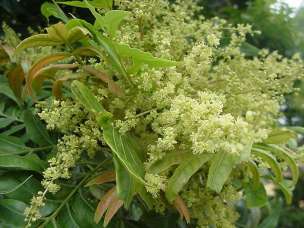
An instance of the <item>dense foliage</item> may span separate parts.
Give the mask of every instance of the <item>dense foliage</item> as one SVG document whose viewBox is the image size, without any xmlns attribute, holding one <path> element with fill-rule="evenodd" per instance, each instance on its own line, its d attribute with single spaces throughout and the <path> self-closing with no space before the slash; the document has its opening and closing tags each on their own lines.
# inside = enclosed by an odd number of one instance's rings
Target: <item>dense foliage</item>
<svg viewBox="0 0 304 228">
<path fill-rule="evenodd" d="M 5 37 L 2 47 L 1 60 L 8 79 L 3 78 L 3 123 L 0 138 L 3 188 L 0 206 L 13 208 L 18 211 L 19 221 L 11 213 L 0 221 L 5 225 L 24 225 L 20 212 L 24 209 L 26 226 L 63 227 L 63 223 L 78 227 L 95 227 L 102 219 L 107 226 L 115 214 L 120 217 L 111 224 L 150 226 L 148 217 L 153 217 L 157 213 L 171 216 L 176 209 L 188 224 L 200 227 L 234 227 L 239 216 L 235 208 L 235 202 L 245 198 L 247 208 L 263 207 L 267 205 L 267 196 L 264 184 L 271 182 L 284 194 L 287 203 L 291 202 L 293 189 L 298 180 L 299 172 L 296 162 L 301 158 L 292 144 L 299 128 L 281 128 L 276 120 L 280 117 L 280 106 L 284 101 L 283 95 L 293 92 L 294 81 L 303 77 L 303 62 L 298 54 L 288 59 L 276 53 L 261 49 L 255 57 L 245 51 L 246 37 L 255 33 L 249 25 L 232 26 L 224 20 L 217 18 L 207 20 L 198 14 L 202 9 L 191 1 L 178 1 L 171 3 L 161 0 L 153 1 L 92 1 L 71 1 L 42 4 L 42 13 L 46 18 L 54 17 L 63 21 L 48 27 L 45 33 L 34 35 L 22 41 L 8 26 L 4 25 Z M 94 17 L 94 23 L 66 15 L 57 4 L 87 9 Z M 12 167 L 16 170 L 29 170 L 17 178 L 7 170 Z M 29 192 L 27 196 L 21 194 L 21 190 Z M 35 191 L 35 195 L 29 203 L 29 198 Z M 183 227 L 184 222 L 180 220 L 178 224 Z M 285 175 L 286 169 L 290 175 Z M 95 207 L 95 217 L 92 211 Z"/>
</svg>

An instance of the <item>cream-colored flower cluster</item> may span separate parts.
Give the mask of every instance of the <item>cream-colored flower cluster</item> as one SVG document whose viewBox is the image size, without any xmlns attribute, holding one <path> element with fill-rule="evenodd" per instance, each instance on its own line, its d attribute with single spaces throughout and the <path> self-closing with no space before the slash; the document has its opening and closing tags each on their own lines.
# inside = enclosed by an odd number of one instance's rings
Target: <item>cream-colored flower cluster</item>
<svg viewBox="0 0 304 228">
<path fill-rule="evenodd" d="M 39 211 L 44 205 L 45 198 L 47 193 L 57 193 L 60 189 L 60 185 L 58 181 L 71 178 L 71 171 L 76 165 L 81 156 L 82 152 L 86 152 L 89 157 L 93 158 L 96 152 L 101 150 L 100 146 L 102 138 L 102 134 L 96 122 L 91 119 L 87 112 L 86 113 L 80 105 L 71 100 L 58 100 L 52 99 L 51 101 L 37 104 L 37 109 L 41 110 L 38 114 L 46 123 L 48 129 L 57 131 L 64 134 L 57 144 L 55 154 L 49 161 L 49 166 L 43 173 L 42 187 L 46 190 L 41 194 L 32 197 L 31 206 L 26 209 L 25 214 L 30 225 L 42 216 Z"/>
<path fill-rule="evenodd" d="M 276 53 L 269 53 L 263 49 L 256 57 L 247 57 L 241 50 L 247 36 L 255 34 L 249 25 L 238 25 L 234 27 L 219 18 L 207 20 L 195 14 L 201 10 L 192 0 L 183 1 L 179 0 L 172 4 L 164 0 L 117 0 L 118 8 L 132 12 L 116 36 L 117 41 L 151 53 L 156 56 L 178 61 L 175 67 L 159 69 L 150 69 L 143 67 L 137 75 L 130 75 L 134 87 L 118 79 L 117 84 L 124 90 L 125 96 L 117 97 L 107 90 L 96 85 L 91 86 L 96 92 L 99 101 L 113 114 L 115 126 L 123 133 L 130 131 L 139 138 L 138 142 L 146 155 L 146 165 L 147 171 L 152 163 L 161 159 L 168 153 L 177 152 L 193 154 L 210 153 L 233 153 L 241 157 L 243 152 L 251 145 L 265 139 L 277 121 L 284 94 L 292 92 L 293 81 L 304 76 L 302 60 L 297 56 L 292 59 L 286 59 Z M 42 105 L 42 110 L 39 114 L 50 130 L 56 130 L 66 135 L 57 144 L 57 155 L 50 160 L 50 166 L 44 173 L 45 179 L 42 183 L 49 192 L 56 192 L 59 188 L 55 180 L 70 177 L 70 169 L 74 167 L 82 151 L 86 150 L 91 158 L 100 149 L 99 144 L 102 140 L 101 132 L 89 114 L 79 104 L 67 99 L 62 101 L 53 100 L 50 105 Z M 199 226 L 206 227 L 211 224 L 220 227 L 232 227 L 237 218 L 237 213 L 233 210 L 232 202 L 239 197 L 236 191 L 229 183 L 218 196 L 205 189 L 206 173 L 203 168 L 200 174 L 195 175 L 181 193 L 191 211 L 192 216 L 198 219 Z M 146 189 L 156 197 L 160 200 L 154 209 L 159 210 L 164 206 L 158 192 L 166 188 L 167 178 L 172 169 L 158 175 L 147 173 L 145 177 L 147 184 Z M 31 210 L 31 215 L 37 215 Z"/>
</svg>

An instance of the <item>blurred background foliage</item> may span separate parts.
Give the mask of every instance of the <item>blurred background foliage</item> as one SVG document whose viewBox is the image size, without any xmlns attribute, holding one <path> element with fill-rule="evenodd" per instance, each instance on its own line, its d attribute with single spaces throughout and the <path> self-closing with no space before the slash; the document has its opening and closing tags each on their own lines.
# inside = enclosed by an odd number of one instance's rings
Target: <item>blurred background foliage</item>
<svg viewBox="0 0 304 228">
<path fill-rule="evenodd" d="M 200 5 L 204 7 L 202 13 L 206 18 L 215 17 L 223 18 L 234 24 L 244 23 L 252 25 L 255 30 L 260 30 L 262 34 L 247 38 L 250 45 L 244 47 L 247 52 L 251 52 L 258 49 L 266 48 L 272 51 L 276 50 L 283 55 L 289 57 L 296 53 L 300 53 L 304 58 L 304 0 L 298 9 L 292 9 L 288 5 L 276 0 L 198 0 Z M 280 197 L 275 197 L 269 206 L 274 209 L 270 213 L 266 211 L 261 213 L 256 211 L 245 211 L 243 206 L 239 205 L 241 214 L 240 227 L 254 227 L 254 216 L 263 218 L 263 223 L 258 227 L 265 228 L 270 227 L 299 228 L 304 227 L 304 190 L 303 171 L 302 177 L 295 191 L 292 205 L 287 207 L 280 199 Z M 46 25 L 47 23 L 40 13 L 41 0 L 0 0 L 0 22 L 5 21 L 23 37 L 27 35 L 30 30 L 36 30 Z M 281 120 L 281 124 L 304 126 L 304 83 L 300 82 L 295 82 L 295 86 L 299 88 L 298 93 L 286 95 L 286 104 L 282 106 L 285 115 Z M 249 213 L 252 218 L 247 218 Z M 297 2 L 302 0 L 293 0 Z"/>
</svg>

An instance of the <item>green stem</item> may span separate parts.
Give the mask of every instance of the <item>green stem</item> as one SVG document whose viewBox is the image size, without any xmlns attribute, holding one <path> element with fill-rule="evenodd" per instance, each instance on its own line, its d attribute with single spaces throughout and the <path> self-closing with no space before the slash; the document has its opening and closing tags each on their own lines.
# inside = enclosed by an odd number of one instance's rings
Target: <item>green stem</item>
<svg viewBox="0 0 304 228">
<path fill-rule="evenodd" d="M 104 161 L 93 170 L 90 174 L 86 175 L 72 191 L 67 197 L 60 205 L 52 215 L 46 218 L 46 220 L 37 228 L 42 228 L 46 226 L 50 221 L 53 221 L 61 210 L 68 202 L 70 199 L 90 177 L 92 174 L 93 173 L 97 170 L 102 166 L 104 165 L 104 163 L 109 159 L 107 159 Z"/>
</svg>

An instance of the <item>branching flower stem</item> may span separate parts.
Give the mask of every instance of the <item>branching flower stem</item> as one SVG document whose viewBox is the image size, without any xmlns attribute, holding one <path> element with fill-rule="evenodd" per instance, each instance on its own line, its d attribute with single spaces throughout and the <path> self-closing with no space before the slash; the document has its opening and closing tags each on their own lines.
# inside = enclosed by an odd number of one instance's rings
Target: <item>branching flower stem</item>
<svg viewBox="0 0 304 228">
<path fill-rule="evenodd" d="M 70 193 L 66 198 L 60 205 L 52 215 L 46 218 L 46 220 L 37 228 L 42 228 L 44 227 L 56 217 L 64 206 L 68 203 L 70 199 L 83 185 L 91 176 L 93 174 L 109 160 L 107 159 L 104 161 L 99 165 L 91 172 L 82 179 L 78 184 Z"/>
</svg>

